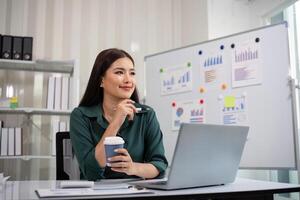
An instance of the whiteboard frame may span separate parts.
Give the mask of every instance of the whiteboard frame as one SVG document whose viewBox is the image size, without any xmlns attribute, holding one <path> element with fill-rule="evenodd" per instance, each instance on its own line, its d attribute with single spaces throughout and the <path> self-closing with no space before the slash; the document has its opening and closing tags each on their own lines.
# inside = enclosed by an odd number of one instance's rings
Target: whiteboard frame
<svg viewBox="0 0 300 200">
<path fill-rule="evenodd" d="M 290 80 L 290 86 L 292 98 L 291 97 L 292 109 L 293 107 L 292 114 L 293 133 L 294 143 L 294 160 L 295 166 L 289 167 L 273 167 L 275 168 L 269 167 L 268 168 L 262 167 L 242 167 L 239 169 L 299 169 L 300 167 L 300 162 L 299 143 L 298 128 L 297 123 L 298 125 L 298 119 L 297 113 L 295 109 L 297 109 L 296 100 L 296 96 L 295 92 L 297 87 L 295 85 L 295 80 Z M 274 24 L 270 25 L 253 29 L 242 32 L 237 33 L 230 35 L 214 39 L 202 42 L 184 46 L 182 47 L 176 48 L 161 52 L 145 56 L 144 59 L 144 65 L 145 69 L 144 72 L 145 80 L 144 95 L 146 103 L 147 103 L 147 94 L 146 67 L 146 63 L 147 59 L 151 58 L 151 57 L 179 50 L 204 44 L 209 43 L 236 36 L 251 32 L 257 31 L 269 28 L 275 26 L 282 25 L 282 24 L 288 27 L 288 23 L 286 22 L 280 22 L 282 23 Z M 299 181 L 300 179 L 300 174 L 299 176 Z"/>
</svg>

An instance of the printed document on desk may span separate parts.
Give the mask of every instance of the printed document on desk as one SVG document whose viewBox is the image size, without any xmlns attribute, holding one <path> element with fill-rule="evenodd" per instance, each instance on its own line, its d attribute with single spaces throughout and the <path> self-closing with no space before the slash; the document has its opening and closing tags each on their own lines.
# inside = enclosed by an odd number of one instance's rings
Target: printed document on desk
<svg viewBox="0 0 300 200">
<path fill-rule="evenodd" d="M 134 187 L 129 186 L 125 188 L 115 188 L 109 189 L 103 185 L 105 187 L 101 188 L 100 187 L 94 188 L 81 188 L 63 189 L 59 188 L 55 189 L 40 189 L 36 190 L 37 195 L 41 198 L 52 197 L 64 197 L 93 196 L 98 196 L 119 195 L 124 195 L 137 194 L 154 193 L 153 192 L 146 189 L 138 189 Z"/>
</svg>

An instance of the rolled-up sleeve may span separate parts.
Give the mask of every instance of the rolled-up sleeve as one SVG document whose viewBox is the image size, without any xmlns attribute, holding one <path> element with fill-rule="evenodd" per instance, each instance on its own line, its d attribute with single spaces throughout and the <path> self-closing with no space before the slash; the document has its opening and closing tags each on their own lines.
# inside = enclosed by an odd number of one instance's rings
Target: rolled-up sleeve
<svg viewBox="0 0 300 200">
<path fill-rule="evenodd" d="M 79 164 L 81 172 L 84 176 L 83 178 L 88 180 L 92 180 L 94 181 L 103 178 L 104 168 L 101 168 L 95 158 L 95 145 L 93 139 L 91 135 L 90 124 L 89 119 L 84 117 L 81 111 L 76 107 L 72 112 L 70 118 L 70 136 L 73 148 Z"/>
<path fill-rule="evenodd" d="M 147 128 L 145 140 L 145 162 L 147 162 L 153 164 L 159 171 L 161 176 L 164 173 L 168 165 L 168 164 L 167 160 L 165 156 L 165 152 L 163 144 L 163 135 L 160 128 L 159 123 L 156 117 L 155 112 L 151 109 L 148 114 L 149 114 L 147 124 Z"/>
</svg>

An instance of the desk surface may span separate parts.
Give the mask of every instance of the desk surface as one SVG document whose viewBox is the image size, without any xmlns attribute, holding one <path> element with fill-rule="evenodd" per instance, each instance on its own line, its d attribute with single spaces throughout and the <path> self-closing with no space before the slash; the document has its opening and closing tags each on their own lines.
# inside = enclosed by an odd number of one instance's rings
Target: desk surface
<svg viewBox="0 0 300 200">
<path fill-rule="evenodd" d="M 272 182 L 260 181 L 247 179 L 243 179 L 237 178 L 235 182 L 233 183 L 220 186 L 216 186 L 197 188 L 168 191 L 152 190 L 155 193 L 149 194 L 136 194 L 132 195 L 110 196 L 104 196 L 100 197 L 98 196 L 88 197 L 91 199 L 124 199 L 174 199 L 175 195 L 177 199 L 188 199 L 188 197 L 195 199 L 195 197 L 200 199 L 205 198 L 238 197 L 248 196 L 248 198 L 252 196 L 255 197 L 259 195 L 272 195 L 277 193 L 296 192 L 300 192 L 300 185 Z M 35 192 L 35 190 L 40 189 L 55 188 L 59 181 L 8 181 L 5 186 L 5 191 L 0 191 L 1 197 L 6 197 L 2 199 L 39 199 Z M 71 199 L 80 199 L 80 197 L 76 197 Z M 81 197 L 83 199 L 87 199 L 87 197 Z"/>
</svg>

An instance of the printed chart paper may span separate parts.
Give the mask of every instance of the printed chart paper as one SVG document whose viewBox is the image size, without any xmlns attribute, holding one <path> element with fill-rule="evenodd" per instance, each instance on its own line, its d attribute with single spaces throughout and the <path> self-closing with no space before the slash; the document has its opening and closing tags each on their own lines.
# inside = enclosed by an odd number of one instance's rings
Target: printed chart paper
<svg viewBox="0 0 300 200">
<path fill-rule="evenodd" d="M 224 64 L 223 56 L 221 52 L 220 51 L 216 52 L 209 52 L 206 56 L 205 54 L 201 55 L 204 58 L 200 60 L 201 64 L 202 70 L 201 74 L 203 74 L 203 79 L 205 84 L 218 84 L 220 81 L 220 75 L 221 77 L 224 72 L 221 70 L 225 67 L 222 67 Z"/>
<path fill-rule="evenodd" d="M 172 113 L 172 130 L 179 130 L 180 126 L 180 124 L 184 122 L 189 123 L 204 123 L 205 121 L 205 105 L 203 102 L 201 105 L 201 100 L 198 99 L 196 100 L 179 101 L 173 102 Z"/>
<path fill-rule="evenodd" d="M 246 41 L 240 46 L 236 47 L 232 52 L 232 87 L 242 87 L 251 85 L 260 84 L 262 83 L 262 59 L 260 53 L 261 53 L 260 49 L 260 45 L 261 44 L 252 42 Z"/>
<path fill-rule="evenodd" d="M 146 189 L 139 190 L 139 189 L 132 188 L 122 189 L 102 189 L 82 188 L 75 188 L 71 189 L 40 189 L 36 190 L 38 196 L 42 198 L 47 197 L 81 197 L 100 196 L 119 195 L 124 195 L 148 193 L 153 193 L 153 192 Z"/>
<path fill-rule="evenodd" d="M 165 95 L 178 93 L 182 92 L 191 91 L 192 89 L 192 68 L 191 66 L 187 66 L 181 65 L 183 66 L 179 66 L 171 68 L 161 68 L 160 71 L 161 91 L 161 95 Z"/>
<path fill-rule="evenodd" d="M 244 97 L 226 96 L 220 101 L 221 107 L 220 105 L 221 111 L 221 120 L 223 124 L 228 125 L 245 125 L 247 122 L 247 111 L 246 98 Z"/>
</svg>

